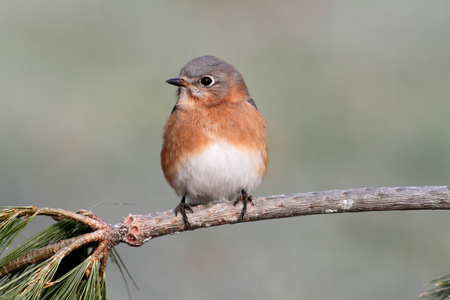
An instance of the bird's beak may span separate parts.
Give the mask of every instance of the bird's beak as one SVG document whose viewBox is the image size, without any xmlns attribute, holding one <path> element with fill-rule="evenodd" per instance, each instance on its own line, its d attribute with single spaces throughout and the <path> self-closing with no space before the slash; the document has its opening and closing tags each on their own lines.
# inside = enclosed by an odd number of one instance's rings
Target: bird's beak
<svg viewBox="0 0 450 300">
<path fill-rule="evenodd" d="M 187 82 L 180 78 L 173 78 L 166 80 L 166 83 L 177 86 L 182 87 L 182 86 L 186 86 L 187 84 Z"/>
</svg>

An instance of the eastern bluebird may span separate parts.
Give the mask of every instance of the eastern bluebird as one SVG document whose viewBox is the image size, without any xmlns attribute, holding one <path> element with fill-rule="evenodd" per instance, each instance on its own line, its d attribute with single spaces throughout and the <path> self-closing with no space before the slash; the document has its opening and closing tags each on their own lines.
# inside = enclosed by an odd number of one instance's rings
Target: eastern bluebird
<svg viewBox="0 0 450 300">
<path fill-rule="evenodd" d="M 161 163 L 165 178 L 182 199 L 175 209 L 175 215 L 180 211 L 186 228 L 190 227 L 185 210 L 192 212 L 190 205 L 195 205 L 226 201 L 244 202 L 240 217 L 243 218 L 249 202 L 253 204 L 251 195 L 246 194 L 260 185 L 266 173 L 268 161 L 268 153 L 266 143 L 266 124 L 264 118 L 258 111 L 255 103 L 250 97 L 242 75 L 230 64 L 215 56 L 201 56 L 191 60 L 182 68 L 177 78 L 167 79 L 167 83 L 178 86 L 177 101 L 164 128 L 164 139 L 161 155 Z"/>
</svg>

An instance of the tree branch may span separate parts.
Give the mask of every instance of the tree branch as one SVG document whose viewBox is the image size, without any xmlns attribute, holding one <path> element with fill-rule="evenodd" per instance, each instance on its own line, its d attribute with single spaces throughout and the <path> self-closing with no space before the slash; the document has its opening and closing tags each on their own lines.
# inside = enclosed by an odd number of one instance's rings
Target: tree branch
<svg viewBox="0 0 450 300">
<path fill-rule="evenodd" d="M 240 219 L 240 204 L 235 207 L 231 202 L 203 205 L 193 207 L 194 212 L 188 214 L 191 230 L 227 224 L 299 216 L 355 212 L 410 210 L 450 209 L 450 186 L 425 186 L 423 187 L 369 188 L 302 193 L 253 198 L 254 206 L 249 206 L 243 220 Z M 124 219 L 124 223 L 113 225 L 119 229 L 121 241 L 133 246 L 139 246 L 153 238 L 175 233 L 186 230 L 181 217 L 175 217 L 173 210 L 147 215 L 130 215 Z"/>
<path fill-rule="evenodd" d="M 228 202 L 197 206 L 193 207 L 194 212 L 187 215 L 191 226 L 188 230 L 193 230 L 228 224 L 307 215 L 378 211 L 411 210 L 450 209 L 450 186 L 426 186 L 422 187 L 366 188 L 302 193 L 253 198 L 254 205 L 248 206 L 244 219 L 240 219 L 241 205 L 234 206 L 232 202 Z M 0 278 L 28 265 L 36 263 L 61 252 L 67 255 L 75 244 L 79 247 L 89 245 L 94 241 L 98 242 L 98 246 L 93 250 L 91 258 L 100 261 L 102 270 L 106 267 L 106 259 L 110 250 L 116 245 L 122 242 L 132 246 L 140 246 L 154 238 L 187 230 L 181 216 L 175 216 L 173 209 L 168 211 L 145 215 L 129 215 L 120 223 L 111 225 L 106 223 L 89 212 L 84 211 L 78 214 L 60 209 L 31 207 L 6 208 L 0 214 L 0 221 L 6 220 L 13 212 L 22 218 L 36 214 L 54 216 L 59 220 L 68 219 L 87 225 L 93 231 L 86 234 L 32 251 L 25 255 L 14 259 L 0 267 Z"/>
</svg>

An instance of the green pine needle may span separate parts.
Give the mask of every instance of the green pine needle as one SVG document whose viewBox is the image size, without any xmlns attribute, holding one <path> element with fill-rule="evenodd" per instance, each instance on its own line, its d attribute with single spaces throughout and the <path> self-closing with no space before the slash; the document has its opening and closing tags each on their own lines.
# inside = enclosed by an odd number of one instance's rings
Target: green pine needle
<svg viewBox="0 0 450 300">
<path fill-rule="evenodd" d="M 97 299 L 105 300 L 107 299 L 105 279 L 105 274 L 100 274 L 100 265 L 99 261 L 93 261 L 92 268 L 87 280 L 84 280 L 80 289 L 81 290 L 80 299 L 87 300 L 99 300 Z"/>
<path fill-rule="evenodd" d="M 61 261 L 63 257 L 56 259 L 50 258 L 44 266 L 40 268 L 39 272 L 34 275 L 29 284 L 22 293 L 13 299 L 29 299 L 36 300 L 41 299 L 41 295 L 47 285 L 51 280 L 56 272 Z"/>
<path fill-rule="evenodd" d="M 39 299 L 46 283 L 52 278 L 58 267 L 60 261 L 52 261 L 52 258 L 51 258 L 47 260 L 28 268 L 18 276 L 13 278 L 9 278 L 0 288 L 0 295 L 2 300 L 11 300 L 18 299 L 16 300 L 28 299 L 35 300 Z"/>
<path fill-rule="evenodd" d="M 94 261 L 91 266 L 91 260 L 87 259 L 76 267 L 53 282 L 52 282 L 50 287 L 45 291 L 45 295 L 41 299 L 45 300 L 56 299 L 93 299 L 97 300 L 102 299 L 106 299 L 106 291 L 101 290 L 106 288 L 104 278 L 100 279 L 99 277 L 99 261 Z M 89 268 L 91 267 L 89 275 L 86 279 L 86 272 Z M 86 288 L 88 285 L 89 289 Z"/>
<path fill-rule="evenodd" d="M 418 297 L 425 299 L 436 300 L 446 299 L 450 299 L 450 274 L 445 275 L 430 282 L 434 284 L 434 287 L 428 291 L 427 291 L 423 293 Z"/>
<path fill-rule="evenodd" d="M 128 276 L 136 289 L 139 290 L 139 288 L 136 282 L 129 271 L 125 264 L 121 258 L 118 252 L 113 248 L 110 253 L 110 257 L 113 263 L 116 263 L 118 268 L 126 287 L 127 291 L 128 299 L 132 299 L 131 294 L 130 288 L 128 283 L 127 276 Z"/>
<path fill-rule="evenodd" d="M 41 248 L 65 239 L 80 235 L 86 232 L 87 228 L 86 226 L 75 222 L 71 220 L 62 220 L 44 229 L 18 246 L 14 251 L 0 259 L 0 266 L 18 257 L 20 257 L 28 253 L 33 250 Z M 19 229 L 21 230 L 28 224 L 29 220 L 21 220 L 24 218 L 20 218 L 16 227 L 23 226 Z M 7 239 L 11 239 L 13 234 L 17 235 L 20 231 L 17 233 L 10 231 L 5 233 Z M 3 226 L 3 221 L 0 226 Z"/>
<path fill-rule="evenodd" d="M 100 275 L 100 263 L 96 260 L 85 259 L 83 262 L 65 274 L 55 280 L 52 280 L 62 259 L 55 259 L 51 258 L 30 268 L 17 277 L 6 282 L 6 284 L 1 286 L 0 291 L 1 300 L 36 300 L 40 299 L 47 300 L 60 299 L 107 300 L 105 274 Z M 88 277 L 86 277 L 86 272 L 90 267 L 90 272 Z"/>
<path fill-rule="evenodd" d="M 28 224 L 32 220 L 35 215 L 26 217 L 20 217 L 20 213 L 16 211 L 10 210 L 3 210 L 0 216 L 0 255 L 2 255 L 5 250 L 9 248 L 16 238 Z M 3 265 L 2 261 L 0 259 L 0 265 Z"/>
<path fill-rule="evenodd" d="M 96 297 L 92 299 L 106 299 L 106 295 L 104 278 L 97 278 L 98 284 L 92 284 L 94 276 L 98 276 L 99 262 L 94 262 L 88 279 L 85 275 L 90 263 L 90 259 L 85 259 L 88 248 L 84 248 L 84 252 L 67 257 L 69 261 L 79 259 L 82 263 L 66 272 L 64 261 L 65 255 L 56 255 L 31 265 L 0 278 L 0 299 L 8 300 L 23 299 L 29 300 L 46 299 L 89 299 L 88 295 L 82 287 L 86 286 L 86 282 L 90 282 L 89 287 L 96 295 L 104 295 L 104 298 Z M 0 266 L 16 258 L 21 257 L 34 250 L 86 233 L 89 230 L 87 226 L 66 219 L 55 223 L 23 242 L 13 251 L 0 259 Z M 0 211 L 0 254 L 9 248 L 20 233 L 36 215 L 28 216 L 23 216 L 18 206 L 13 208 L 5 208 Z M 57 280 L 53 280 L 55 276 L 60 276 Z"/>
<path fill-rule="evenodd" d="M 42 298 L 43 300 L 52 299 L 76 299 L 78 288 L 81 283 L 82 282 L 89 265 L 89 260 L 86 260 L 56 280 L 52 282 L 50 287 L 46 290 L 45 294 Z"/>
</svg>

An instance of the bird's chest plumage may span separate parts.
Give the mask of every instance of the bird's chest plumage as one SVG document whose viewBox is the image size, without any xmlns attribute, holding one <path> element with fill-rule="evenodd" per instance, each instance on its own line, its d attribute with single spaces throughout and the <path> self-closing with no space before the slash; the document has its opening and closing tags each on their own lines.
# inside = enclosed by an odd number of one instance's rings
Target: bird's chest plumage
<svg viewBox="0 0 450 300">
<path fill-rule="evenodd" d="M 188 158 L 185 163 L 181 165 L 174 179 L 173 184 L 174 189 L 181 195 L 186 194 L 188 203 L 193 204 L 207 203 L 213 201 L 235 200 L 242 189 L 248 190 L 252 190 L 261 184 L 262 175 L 258 172 L 262 159 L 258 153 L 253 152 L 243 151 L 236 147 L 224 141 L 219 142 L 212 142 L 201 152 Z"/>
<path fill-rule="evenodd" d="M 249 109 L 248 113 L 258 117 L 255 122 L 248 122 L 248 114 L 232 113 L 237 108 L 224 106 L 218 111 L 210 110 L 206 113 L 201 111 L 177 112 L 171 116 L 165 128 L 163 149 L 161 153 L 161 160 L 164 173 L 168 181 L 180 196 L 187 196 L 186 201 L 190 204 L 198 204 L 216 201 L 234 200 L 243 188 L 249 192 L 259 186 L 265 174 L 267 159 L 267 151 L 265 141 L 265 125 L 264 121 L 253 107 L 244 105 L 243 109 Z"/>
</svg>

